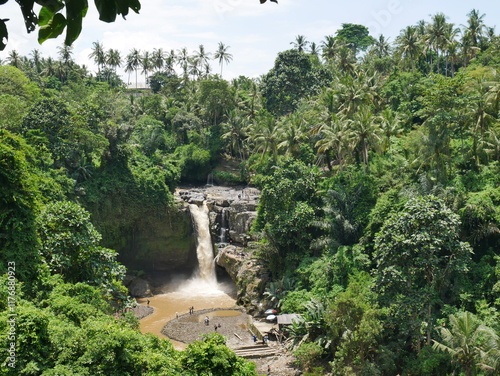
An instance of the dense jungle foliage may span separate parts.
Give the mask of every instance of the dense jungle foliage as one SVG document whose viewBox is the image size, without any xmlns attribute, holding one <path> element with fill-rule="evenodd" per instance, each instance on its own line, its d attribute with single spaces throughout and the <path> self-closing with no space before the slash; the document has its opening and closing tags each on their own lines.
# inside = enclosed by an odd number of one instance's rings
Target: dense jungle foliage
<svg viewBox="0 0 500 376">
<path fill-rule="evenodd" d="M 59 58 L 42 57 L 36 49 L 27 58 L 13 51 L 0 67 L 0 267 L 1 277 L 0 353 L 4 375 L 255 375 L 254 366 L 233 355 L 219 335 L 210 336 L 177 353 L 168 341 L 137 332 L 138 322 L 130 315 L 117 318 L 112 313 L 130 303 L 121 281 L 126 270 L 115 260 L 124 234 L 146 216 L 160 215 L 172 202 L 172 190 L 180 183 L 204 184 L 210 172 L 218 184 L 251 184 L 263 190 L 253 231 L 259 254 L 273 274 L 264 296 L 283 312 L 303 314 L 290 330 L 297 359 L 308 375 L 499 375 L 500 362 L 500 37 L 484 23 L 480 11 L 472 10 L 465 25 L 457 28 L 442 13 L 404 29 L 392 44 L 382 36 L 375 40 L 362 25 L 344 24 L 340 31 L 317 44 L 299 34 L 291 49 L 278 54 L 273 68 L 259 79 L 239 77 L 228 82 L 222 78 L 223 66 L 233 59 L 224 43 L 213 56 L 221 66 L 221 75 L 210 73 L 211 54 L 201 47 L 191 55 L 186 49 L 166 53 L 161 47 L 152 52 L 133 49 L 126 58 L 96 41 L 91 50 L 99 71 L 93 75 L 73 62 L 70 46 L 61 47 Z M 123 64 L 128 72 L 146 76 L 151 90 L 126 89 L 115 69 Z M 15 368 L 9 367 L 12 319 L 15 312 Z"/>
</svg>

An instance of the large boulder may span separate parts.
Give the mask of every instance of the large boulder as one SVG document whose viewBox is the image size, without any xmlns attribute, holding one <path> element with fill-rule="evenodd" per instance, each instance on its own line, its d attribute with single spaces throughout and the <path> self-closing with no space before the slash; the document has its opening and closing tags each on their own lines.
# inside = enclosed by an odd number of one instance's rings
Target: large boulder
<svg viewBox="0 0 500 376">
<path fill-rule="evenodd" d="M 250 247 L 242 247 L 231 245 L 219 249 L 218 253 L 215 260 L 217 264 L 225 269 L 237 287 L 237 303 L 245 307 L 249 313 L 260 312 L 261 308 L 261 302 L 265 287 L 269 279 L 269 273 L 268 269 L 259 258 L 254 256 L 255 244 L 251 242 Z"/>
<path fill-rule="evenodd" d="M 133 297 L 137 298 L 141 298 L 148 297 L 152 296 L 151 288 L 150 287 L 149 282 L 143 279 L 142 278 L 136 277 L 129 283 L 127 287 L 130 295 Z"/>
</svg>

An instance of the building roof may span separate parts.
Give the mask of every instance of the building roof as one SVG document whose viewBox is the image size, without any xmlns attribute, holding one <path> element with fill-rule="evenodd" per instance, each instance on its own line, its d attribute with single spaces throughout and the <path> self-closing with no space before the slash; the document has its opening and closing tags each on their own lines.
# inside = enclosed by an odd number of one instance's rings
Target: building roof
<svg viewBox="0 0 500 376">
<path fill-rule="evenodd" d="M 277 316 L 277 321 L 278 325 L 288 325 L 292 324 L 292 321 L 297 320 L 298 320 L 301 315 L 297 314 L 283 314 Z"/>
</svg>

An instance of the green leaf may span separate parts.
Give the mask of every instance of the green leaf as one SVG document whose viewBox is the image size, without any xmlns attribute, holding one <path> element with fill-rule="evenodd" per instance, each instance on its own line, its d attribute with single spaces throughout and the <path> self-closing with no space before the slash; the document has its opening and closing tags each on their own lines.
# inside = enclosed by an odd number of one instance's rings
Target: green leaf
<svg viewBox="0 0 500 376">
<path fill-rule="evenodd" d="M 82 27 L 82 21 L 86 14 L 88 9 L 88 5 L 87 0 L 74 0 L 67 3 L 66 8 L 66 14 L 68 22 L 68 26 L 66 34 L 65 44 L 70 45 L 77 39 L 81 31 Z"/>
<path fill-rule="evenodd" d="M 46 25 L 40 27 L 38 38 L 38 41 L 40 44 L 50 38 L 55 38 L 59 36 L 63 31 L 67 23 L 66 19 L 61 13 L 56 13 L 53 18 L 48 21 Z"/>
<path fill-rule="evenodd" d="M 47 8 L 53 12 L 51 13 L 56 13 L 63 8 L 64 8 L 64 3 L 60 0 L 44 0 L 42 1 L 37 1 L 37 3 L 41 5 L 43 7 Z"/>
<path fill-rule="evenodd" d="M 99 18 L 101 21 L 108 22 L 114 22 L 116 18 L 117 12 L 116 5 L 115 1 L 105 0 L 95 0 L 95 4 L 99 13 Z"/>
<path fill-rule="evenodd" d="M 6 46 L 6 41 L 5 43 L 4 40 L 5 38 L 5 41 L 8 40 L 8 33 L 7 28 L 4 22 L 9 20 L 7 19 L 0 20 L 0 51 L 4 49 Z"/>
<path fill-rule="evenodd" d="M 38 22 L 40 27 L 45 26 L 51 21 L 56 13 L 51 9 L 47 7 L 42 7 L 39 13 L 39 22 Z"/>
</svg>

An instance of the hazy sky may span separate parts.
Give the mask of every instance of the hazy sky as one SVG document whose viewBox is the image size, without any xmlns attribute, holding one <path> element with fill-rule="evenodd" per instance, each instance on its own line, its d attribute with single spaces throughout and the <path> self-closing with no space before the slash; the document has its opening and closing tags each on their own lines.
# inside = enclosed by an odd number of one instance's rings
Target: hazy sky
<svg viewBox="0 0 500 376">
<path fill-rule="evenodd" d="M 458 26 L 466 23 L 467 13 L 474 8 L 485 14 L 484 21 L 489 26 L 499 25 L 495 32 L 500 33 L 500 2 L 496 0 L 476 0 L 472 1 L 456 0 L 343 0 L 279 0 L 279 4 L 268 2 L 262 5 L 256 0 L 143 0 L 140 14 L 131 13 L 124 21 L 121 17 L 114 23 L 109 24 L 99 21 L 93 0 L 89 0 L 89 11 L 84 21 L 82 34 L 74 44 L 74 58 L 77 63 L 87 65 L 91 71 L 97 70 L 89 58 L 92 42 L 99 41 L 107 48 L 118 49 L 124 58 L 132 48 L 151 51 L 155 48 L 162 48 L 167 51 L 184 47 L 191 53 L 202 43 L 207 51 L 215 52 L 219 41 L 229 46 L 229 51 L 233 56 L 233 60 L 223 71 L 224 78 L 228 79 L 242 75 L 253 77 L 266 73 L 273 65 L 278 52 L 289 49 L 296 36 L 303 35 L 310 41 L 320 44 L 326 35 L 334 35 L 344 22 L 366 25 L 374 37 L 383 34 L 392 42 L 402 29 L 423 19 L 429 21 L 431 16 L 439 12 L 445 13 L 449 21 Z M 8 18 L 9 39 L 6 50 L 0 52 L 0 58 L 5 60 L 10 50 L 15 49 L 22 55 L 28 55 L 34 48 L 39 49 L 43 57 L 57 57 L 57 46 L 63 45 L 63 37 L 38 45 L 36 32 L 31 34 L 26 33 L 17 2 L 10 0 L 4 5 L 0 5 L 0 19 Z M 220 72 L 218 62 L 212 62 L 213 72 Z"/>
</svg>

